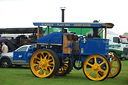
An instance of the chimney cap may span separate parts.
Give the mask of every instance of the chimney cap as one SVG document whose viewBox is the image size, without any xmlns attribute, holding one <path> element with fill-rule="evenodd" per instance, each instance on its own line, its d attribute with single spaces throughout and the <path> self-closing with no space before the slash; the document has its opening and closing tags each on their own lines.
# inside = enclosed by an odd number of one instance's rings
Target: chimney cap
<svg viewBox="0 0 128 85">
<path fill-rule="evenodd" d="M 67 8 L 65 7 L 60 7 L 61 10 L 65 10 Z"/>
</svg>

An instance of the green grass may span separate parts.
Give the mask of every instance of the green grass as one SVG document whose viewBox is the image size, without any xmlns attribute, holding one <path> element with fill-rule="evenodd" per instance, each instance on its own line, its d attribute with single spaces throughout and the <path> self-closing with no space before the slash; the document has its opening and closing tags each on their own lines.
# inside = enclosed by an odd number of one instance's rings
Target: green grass
<svg viewBox="0 0 128 85">
<path fill-rule="evenodd" d="M 121 72 L 117 77 L 113 78 L 108 78 L 103 81 L 92 81 L 86 78 L 83 72 L 83 70 L 79 70 L 79 71 L 74 69 L 71 73 L 66 76 L 55 76 L 57 77 L 53 79 L 51 78 L 36 78 L 31 72 L 29 68 L 24 68 L 26 67 L 20 68 L 0 68 L 0 85 L 128 85 L 128 60 L 126 61 L 121 61 L 122 63 L 122 68 Z"/>
</svg>

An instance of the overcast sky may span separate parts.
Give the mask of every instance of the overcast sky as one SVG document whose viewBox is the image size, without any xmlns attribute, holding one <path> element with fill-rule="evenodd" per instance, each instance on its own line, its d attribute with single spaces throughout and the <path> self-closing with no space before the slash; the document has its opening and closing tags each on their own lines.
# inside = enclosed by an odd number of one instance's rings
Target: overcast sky
<svg viewBox="0 0 128 85">
<path fill-rule="evenodd" d="M 15 27 L 34 27 L 32 23 L 33 22 L 61 22 L 61 12 L 60 7 L 66 7 L 65 14 L 65 22 L 91 22 L 94 20 L 100 20 L 100 22 L 110 22 L 115 24 L 114 28 L 112 29 L 111 30 L 119 34 L 123 34 L 124 32 L 128 32 L 128 0 L 0 0 L 0 28 Z"/>
</svg>

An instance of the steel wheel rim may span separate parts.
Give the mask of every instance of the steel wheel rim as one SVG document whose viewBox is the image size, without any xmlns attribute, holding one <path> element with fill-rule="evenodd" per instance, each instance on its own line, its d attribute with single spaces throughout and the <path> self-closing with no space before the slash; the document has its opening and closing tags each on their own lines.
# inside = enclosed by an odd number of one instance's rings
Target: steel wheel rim
<svg viewBox="0 0 128 85">
<path fill-rule="evenodd" d="M 91 56 L 90 56 L 85 60 L 84 65 L 84 71 L 86 75 L 89 79 L 97 81 L 102 80 L 105 78 L 107 77 L 105 76 L 107 76 L 109 71 L 109 67 L 108 63 L 105 59 L 105 58 L 99 55 L 93 55 Z M 92 60 L 93 58 L 94 60 L 93 64 L 92 64 L 88 61 Z M 104 74 L 102 76 L 98 74 L 100 73 L 98 72 L 102 72 Z M 98 58 L 102 60 L 100 63 L 98 60 L 97 60 Z M 92 70 L 88 71 L 87 70 L 88 68 Z M 94 73 L 94 75 L 90 74 L 93 73 Z"/>
<path fill-rule="evenodd" d="M 52 74 L 53 71 L 55 67 L 55 62 L 53 57 L 49 52 L 45 51 L 39 51 L 35 53 L 32 57 L 30 62 L 30 66 L 33 73 L 38 77 L 44 78 L 50 76 L 48 75 Z"/>
</svg>

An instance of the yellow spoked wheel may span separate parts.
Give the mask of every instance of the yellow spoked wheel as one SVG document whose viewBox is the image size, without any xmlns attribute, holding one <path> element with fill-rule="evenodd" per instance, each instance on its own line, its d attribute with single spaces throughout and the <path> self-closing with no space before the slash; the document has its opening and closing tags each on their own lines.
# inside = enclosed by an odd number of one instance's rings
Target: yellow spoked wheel
<svg viewBox="0 0 128 85">
<path fill-rule="evenodd" d="M 109 61 L 110 65 L 110 72 L 108 76 L 110 78 L 114 78 L 115 77 L 120 73 L 121 69 L 121 64 L 120 60 L 117 55 L 112 52 L 110 52 L 108 56 Z"/>
<path fill-rule="evenodd" d="M 86 77 L 91 80 L 98 81 L 104 80 L 108 75 L 110 71 L 110 66 L 108 60 L 103 56 L 95 54 L 96 55 L 92 55 L 87 58 L 84 62 L 83 71 Z M 98 74 L 100 73 L 98 72 L 102 72 L 104 74 L 102 76 Z"/>
<path fill-rule="evenodd" d="M 59 59 L 61 60 L 60 65 L 60 67 L 58 73 L 55 75 L 60 76 L 64 76 L 69 73 L 72 69 L 72 60 L 69 58 L 65 58 L 63 59 Z"/>
<path fill-rule="evenodd" d="M 35 52 L 31 58 L 30 63 L 30 68 L 32 72 L 36 77 L 45 78 L 50 77 L 54 75 L 58 72 L 59 66 L 60 62 L 59 64 L 59 59 L 57 55 L 52 50 L 48 49 L 43 49 L 45 50 L 39 50 Z"/>
</svg>

